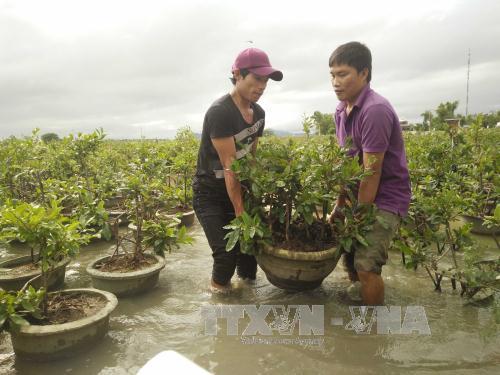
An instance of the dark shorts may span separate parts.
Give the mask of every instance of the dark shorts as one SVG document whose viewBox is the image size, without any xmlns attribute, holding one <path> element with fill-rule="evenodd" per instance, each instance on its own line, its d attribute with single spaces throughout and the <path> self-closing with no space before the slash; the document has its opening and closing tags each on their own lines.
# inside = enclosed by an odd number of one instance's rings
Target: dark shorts
<svg viewBox="0 0 500 375">
<path fill-rule="evenodd" d="M 227 252 L 226 247 L 227 242 L 224 238 L 228 231 L 222 228 L 229 224 L 231 220 L 235 217 L 234 209 L 225 189 L 221 192 L 193 185 L 193 206 L 197 217 L 204 230 L 207 239 L 212 251 L 213 261 L 212 278 L 217 284 L 224 285 L 230 281 L 236 270 L 238 275 L 243 278 L 255 279 L 257 270 L 257 264 L 254 256 L 241 254 L 238 243 L 231 251 Z"/>
<path fill-rule="evenodd" d="M 374 224 L 372 230 L 365 236 L 369 246 L 365 246 L 358 244 L 353 252 L 344 254 L 344 264 L 348 271 L 359 271 L 372 272 L 380 275 L 382 271 L 382 266 L 386 264 L 388 257 L 388 250 L 396 232 L 400 224 L 400 216 L 387 211 L 378 209 L 376 214 L 386 223 L 387 229 L 377 220 Z"/>
</svg>

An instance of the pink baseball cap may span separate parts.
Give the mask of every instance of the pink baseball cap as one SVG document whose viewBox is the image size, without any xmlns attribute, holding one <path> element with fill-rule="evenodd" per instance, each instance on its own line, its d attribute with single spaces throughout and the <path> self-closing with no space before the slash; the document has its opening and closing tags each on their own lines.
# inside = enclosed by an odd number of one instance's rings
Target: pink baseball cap
<svg viewBox="0 0 500 375">
<path fill-rule="evenodd" d="M 282 72 L 272 67 L 270 63 L 269 59 L 266 53 L 260 49 L 254 48 L 248 48 L 239 53 L 232 67 L 232 73 L 237 69 L 246 69 L 255 74 L 261 76 L 269 77 L 271 79 L 275 81 L 281 81 L 283 77 Z"/>
</svg>

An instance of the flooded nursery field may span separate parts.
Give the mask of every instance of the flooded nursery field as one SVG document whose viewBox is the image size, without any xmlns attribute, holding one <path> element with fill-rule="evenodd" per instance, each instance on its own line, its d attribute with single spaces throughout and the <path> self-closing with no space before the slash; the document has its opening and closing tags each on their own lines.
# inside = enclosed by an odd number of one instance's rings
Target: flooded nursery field
<svg viewBox="0 0 500 375">
<path fill-rule="evenodd" d="M 378 334 L 376 323 L 368 333 L 345 328 L 352 319 L 349 307 L 360 305 L 345 293 L 348 282 L 340 264 L 317 290 L 297 293 L 287 292 L 272 286 L 259 268 L 256 285 L 240 284 L 233 279 L 234 291 L 228 296 L 212 295 L 208 290 L 211 268 L 211 253 L 202 230 L 197 222 L 190 230 L 195 242 L 167 255 L 167 266 L 161 273 L 158 285 L 151 291 L 142 295 L 121 299 L 111 316 L 109 334 L 90 350 L 69 359 L 45 363 L 35 363 L 16 359 L 8 335 L 4 332 L 0 337 L 0 374 L 135 374 L 151 357 L 164 350 L 175 350 L 214 374 L 233 374 L 236 368 L 239 374 L 265 374 L 269 373 L 308 374 L 330 373 L 349 374 L 397 374 L 401 373 L 420 374 L 496 374 L 500 368 L 500 338 L 494 324 L 491 307 L 465 305 L 462 297 L 447 284 L 443 286 L 443 293 L 435 292 L 424 271 L 413 272 L 402 267 L 400 253 L 391 252 L 390 261 L 383 274 L 386 281 L 386 305 L 402 306 L 402 319 L 407 306 L 423 306 L 431 334 Z M 225 305 L 273 305 L 277 306 L 314 305 L 324 306 L 324 333 L 314 335 L 300 335 L 297 326 L 289 336 L 274 330 L 272 336 L 246 336 L 241 333 L 250 324 L 247 315 L 238 322 L 238 335 L 228 335 L 225 319 L 219 319 L 219 330 L 217 336 L 206 334 L 203 310 L 220 304 Z M 98 256 L 112 251 L 112 243 L 102 241 L 83 247 L 78 256 L 68 265 L 65 287 L 91 287 L 91 280 L 85 271 L 87 264 Z M 490 237 L 476 236 L 487 253 L 495 254 L 495 244 Z M 9 247 L 9 257 L 26 251 L 19 246 Z M 1 261 L 8 256 L 3 247 L 0 251 Z"/>
<path fill-rule="evenodd" d="M 188 128 L 181 129 L 174 140 L 106 141 L 102 130 L 49 142 L 41 140 L 36 131 L 29 138 L 3 140 L 0 155 L 0 229 L 0 373 L 8 375 L 41 374 L 136 374 L 149 360 L 162 351 L 174 350 L 212 374 L 318 374 L 329 373 L 352 374 L 496 374 L 500 371 L 499 300 L 500 265 L 498 237 L 477 232 L 500 232 L 498 153 L 494 153 L 500 134 L 496 129 L 483 129 L 480 116 L 470 129 L 450 132 L 414 133 L 405 136 L 411 183 L 411 201 L 407 217 L 393 228 L 396 232 L 382 276 L 385 284 L 385 306 L 361 306 L 359 288 L 352 287 L 340 262 L 335 268 L 340 255 L 369 244 L 367 235 L 373 226 L 387 224 L 373 205 L 358 205 L 352 191 L 369 174 L 331 135 L 302 138 L 263 137 L 256 154 L 234 162 L 232 168 L 247 188 L 244 193 L 245 211 L 227 227 L 227 247 L 239 243 L 242 252 L 255 255 L 260 266 L 255 284 L 233 278 L 230 294 L 213 294 L 210 289 L 213 260 L 205 233 L 194 215 L 192 186 L 199 141 Z M 343 219 L 327 220 L 341 191 L 351 194 L 351 203 L 343 206 Z"/>
</svg>

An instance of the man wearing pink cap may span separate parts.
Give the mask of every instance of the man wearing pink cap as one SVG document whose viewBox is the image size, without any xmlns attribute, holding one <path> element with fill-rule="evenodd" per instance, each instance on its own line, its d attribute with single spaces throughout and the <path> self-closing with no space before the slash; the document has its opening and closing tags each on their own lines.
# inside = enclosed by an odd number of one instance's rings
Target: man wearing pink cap
<svg viewBox="0 0 500 375">
<path fill-rule="evenodd" d="M 232 67 L 232 76 L 233 90 L 215 101 L 205 114 L 200 147 L 198 155 L 197 169 L 193 184 L 194 197 L 193 204 L 197 217 L 203 228 L 212 251 L 213 263 L 211 286 L 216 290 L 229 290 L 231 278 L 236 270 L 239 277 L 248 280 L 255 280 L 257 268 L 256 260 L 253 256 L 242 254 L 237 246 L 229 252 L 225 251 L 226 243 L 225 236 L 227 232 L 224 228 L 235 216 L 240 216 L 244 209 L 241 184 L 230 169 L 233 161 L 244 157 L 247 153 L 256 151 L 258 137 L 262 136 L 265 122 L 265 112 L 257 103 L 265 89 L 269 78 L 276 81 L 281 81 L 283 77 L 282 72 L 272 67 L 266 52 L 256 48 L 249 48 L 239 53 Z"/>
</svg>

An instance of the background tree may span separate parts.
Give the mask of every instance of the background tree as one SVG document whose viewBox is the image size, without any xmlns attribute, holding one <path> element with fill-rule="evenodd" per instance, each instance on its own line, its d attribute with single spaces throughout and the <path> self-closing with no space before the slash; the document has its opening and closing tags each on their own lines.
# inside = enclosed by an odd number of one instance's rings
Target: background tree
<svg viewBox="0 0 500 375">
<path fill-rule="evenodd" d="M 264 137 L 275 136 L 275 134 L 273 130 L 271 129 L 264 129 L 263 134 Z"/>
<path fill-rule="evenodd" d="M 310 116 L 313 125 L 316 129 L 316 133 L 320 135 L 335 134 L 335 125 L 333 115 L 330 113 L 322 113 L 319 111 L 315 111 L 312 116 Z"/>
<path fill-rule="evenodd" d="M 304 133 L 305 133 L 307 138 L 309 138 L 311 131 L 312 126 L 312 122 L 310 117 L 307 117 L 304 113 L 303 118 L 302 125 Z"/>
<path fill-rule="evenodd" d="M 496 111 L 498 112 L 491 112 L 487 114 L 484 114 L 483 121 L 483 127 L 489 128 L 493 128 L 496 127 L 497 123 L 500 123 L 500 111 Z"/>
<path fill-rule="evenodd" d="M 422 130 L 429 130 L 432 128 L 430 128 L 433 115 L 432 116 L 432 111 L 428 110 L 427 110 L 420 115 L 423 117 L 422 127 Z"/>
<path fill-rule="evenodd" d="M 60 140 L 59 136 L 55 133 L 46 133 L 42 135 L 41 136 L 41 140 L 46 143 L 54 141 L 58 141 Z"/>
<path fill-rule="evenodd" d="M 452 101 L 454 102 L 450 102 L 440 103 L 436 111 L 437 116 L 441 122 L 445 122 L 445 120 L 451 118 L 455 118 L 455 112 L 458 106 L 459 102 L 457 101 Z"/>
</svg>

